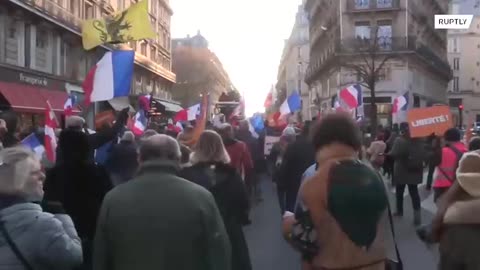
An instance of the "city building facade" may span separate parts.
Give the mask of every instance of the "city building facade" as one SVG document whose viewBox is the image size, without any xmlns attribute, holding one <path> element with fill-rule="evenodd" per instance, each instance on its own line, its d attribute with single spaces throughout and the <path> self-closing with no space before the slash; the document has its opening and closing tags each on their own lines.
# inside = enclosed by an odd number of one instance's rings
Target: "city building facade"
<svg viewBox="0 0 480 270">
<path fill-rule="evenodd" d="M 434 29 L 434 14 L 448 14 L 448 0 L 417 1 L 407 0 L 307 0 L 306 7 L 310 20 L 310 63 L 306 73 L 305 80 L 319 100 L 317 110 L 322 111 L 330 109 L 332 105 L 332 97 L 341 89 L 353 84 L 362 83 L 364 108 L 364 112 L 368 120 L 371 99 L 370 92 L 353 66 L 364 65 L 364 58 L 372 56 L 372 63 L 379 68 L 375 78 L 375 102 L 377 106 L 378 123 L 385 125 L 391 124 L 392 101 L 397 96 L 409 93 L 409 108 L 430 106 L 439 103 L 446 104 L 446 90 L 451 77 L 451 71 L 447 58 L 447 31 Z M 374 45 L 375 51 L 369 49 L 365 50 L 360 44 Z"/>
<path fill-rule="evenodd" d="M 41 125 L 43 121 L 44 100 L 48 99 L 54 110 L 60 113 L 63 109 L 63 105 L 69 93 L 76 95 L 81 101 L 83 97 L 82 82 L 90 68 L 109 50 L 117 48 L 132 48 L 136 51 L 134 77 L 132 81 L 131 94 L 150 93 L 154 96 L 168 101 L 171 97 L 170 90 L 175 81 L 175 74 L 171 71 L 170 20 L 172 13 L 167 0 L 149 0 L 149 11 L 153 28 L 158 33 L 156 39 L 117 45 L 104 45 L 88 51 L 83 50 L 81 35 L 81 25 L 84 20 L 103 17 L 127 8 L 137 1 L 125 0 L 93 1 L 86 0 L 8 0 L 0 2 L 0 110 L 12 110 L 18 112 L 22 124 L 33 126 Z M 83 108 L 82 114 L 87 117 L 87 122 L 92 125 L 95 111 L 110 106 L 102 103 L 94 108 Z M 24 95 L 34 95 L 31 99 L 17 100 Z"/>
<path fill-rule="evenodd" d="M 289 38 L 285 42 L 284 48 L 278 70 L 276 90 L 277 94 L 277 104 L 282 102 L 295 91 L 299 93 L 302 99 L 302 109 L 299 114 L 303 120 L 310 120 L 312 117 L 311 109 L 312 99 L 308 85 L 304 82 L 305 72 L 309 63 L 310 50 L 308 14 L 305 11 L 303 2 L 298 8 L 294 24 Z"/>
<path fill-rule="evenodd" d="M 209 99 L 211 107 L 209 112 L 212 112 L 215 104 L 223 94 L 235 90 L 229 77 L 220 60 L 216 54 L 209 49 L 207 39 L 201 35 L 200 31 L 194 36 L 188 36 L 184 38 L 176 38 L 172 40 L 173 48 L 172 52 L 173 58 L 173 70 L 176 74 L 177 78 L 177 82 L 173 87 L 173 95 L 174 99 L 179 101 L 184 107 L 188 107 L 200 102 L 202 95 L 209 94 Z"/>
<path fill-rule="evenodd" d="M 469 29 L 465 30 L 448 30 L 448 58 L 453 71 L 453 78 L 448 88 L 448 95 L 449 103 L 455 115 L 459 115 L 458 124 L 464 126 L 472 122 L 480 123 L 480 5 L 478 0 L 455 0 L 451 2 L 450 9 L 450 14 L 473 14 L 474 16 Z M 462 114 L 460 122 L 460 112 Z"/>
</svg>

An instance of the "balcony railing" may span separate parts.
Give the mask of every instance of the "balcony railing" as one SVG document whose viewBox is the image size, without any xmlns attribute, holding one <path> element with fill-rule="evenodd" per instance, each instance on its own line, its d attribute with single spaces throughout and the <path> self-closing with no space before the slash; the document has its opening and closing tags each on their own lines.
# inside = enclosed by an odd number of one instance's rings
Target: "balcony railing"
<svg viewBox="0 0 480 270">
<path fill-rule="evenodd" d="M 413 37 L 408 38 L 404 37 L 396 37 L 387 36 L 383 37 L 378 37 L 376 42 L 372 39 L 353 38 L 347 39 L 337 40 L 337 52 L 343 54 L 355 53 L 354 54 L 365 52 L 366 53 L 372 52 L 377 53 L 399 52 L 406 51 L 411 51 L 415 49 L 416 39 Z"/>
<path fill-rule="evenodd" d="M 358 12 L 371 11 L 392 10 L 396 10 L 400 8 L 400 4 L 399 0 L 348 0 L 347 5 L 347 10 L 350 12 Z"/>
<path fill-rule="evenodd" d="M 25 3 L 42 12 L 50 16 L 66 26 L 71 28 L 77 31 L 81 31 L 82 19 L 66 8 L 61 6 L 53 0 L 25 0 Z"/>
<path fill-rule="evenodd" d="M 444 60 L 436 55 L 431 49 L 417 41 L 414 35 L 409 37 L 382 37 L 378 39 L 376 44 L 370 39 L 362 39 L 354 38 L 338 40 L 332 44 L 320 54 L 316 55 L 312 55 L 309 66 L 306 72 L 305 81 L 311 82 L 315 76 L 323 71 L 327 67 L 334 65 L 338 62 L 337 56 L 353 56 L 361 54 L 370 54 L 374 55 L 389 54 L 397 54 L 414 53 L 426 62 L 429 66 L 448 78 L 452 76 L 452 72 L 448 63 Z"/>
</svg>

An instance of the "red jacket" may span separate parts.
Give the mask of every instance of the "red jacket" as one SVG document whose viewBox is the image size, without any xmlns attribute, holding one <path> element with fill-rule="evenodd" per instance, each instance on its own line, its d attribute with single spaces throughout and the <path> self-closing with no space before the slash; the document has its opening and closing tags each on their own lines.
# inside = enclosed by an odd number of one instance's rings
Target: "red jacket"
<svg viewBox="0 0 480 270">
<path fill-rule="evenodd" d="M 250 152 L 246 144 L 240 141 L 236 140 L 225 140 L 225 146 L 231 160 L 230 165 L 235 168 L 236 168 L 237 172 L 241 175 L 243 179 L 245 179 L 245 175 L 249 173 L 253 168 L 253 164 Z"/>
</svg>

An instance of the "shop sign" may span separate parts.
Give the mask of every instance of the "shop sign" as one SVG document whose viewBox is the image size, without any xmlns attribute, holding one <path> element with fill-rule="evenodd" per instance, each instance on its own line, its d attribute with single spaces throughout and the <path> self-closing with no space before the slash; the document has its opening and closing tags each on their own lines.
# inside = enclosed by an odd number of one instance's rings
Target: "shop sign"
<svg viewBox="0 0 480 270">
<path fill-rule="evenodd" d="M 42 88 L 47 88 L 51 90 L 65 90 L 65 81 L 58 80 L 43 76 L 32 73 L 31 72 L 22 70 L 22 71 L 17 70 L 0 66 L 0 81 L 8 82 L 25 84 Z"/>
<path fill-rule="evenodd" d="M 48 82 L 46 78 L 44 78 L 28 75 L 23 73 L 19 73 L 19 80 L 22 82 L 35 86 L 47 87 L 48 86 Z"/>
</svg>

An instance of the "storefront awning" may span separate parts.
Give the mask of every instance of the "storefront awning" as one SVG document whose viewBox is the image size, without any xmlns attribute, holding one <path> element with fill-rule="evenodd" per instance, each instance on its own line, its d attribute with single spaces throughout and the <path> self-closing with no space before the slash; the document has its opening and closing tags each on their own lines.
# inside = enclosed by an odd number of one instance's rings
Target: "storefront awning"
<svg viewBox="0 0 480 270">
<path fill-rule="evenodd" d="M 135 109 L 130 105 L 129 98 L 127 97 L 118 97 L 108 101 L 112 108 L 116 111 L 120 111 L 124 109 L 125 108 L 129 107 L 129 111 L 131 112 L 135 112 Z"/>
<path fill-rule="evenodd" d="M 33 86 L 13 83 L 0 82 L 0 93 L 15 111 L 38 113 L 44 113 L 45 111 L 47 99 L 53 110 L 59 112 L 64 112 L 64 105 L 68 97 L 67 92 L 49 90 Z M 75 114 L 81 111 L 74 110 Z"/>
<path fill-rule="evenodd" d="M 165 110 L 167 111 L 174 112 L 178 112 L 183 110 L 183 109 L 180 105 L 173 103 L 162 100 L 155 99 L 163 105 L 165 106 Z"/>
</svg>

